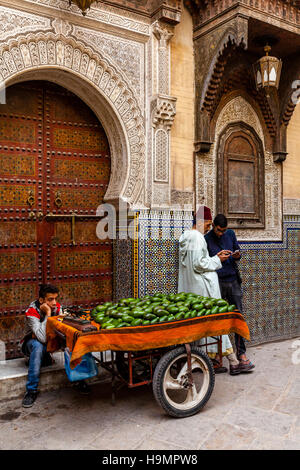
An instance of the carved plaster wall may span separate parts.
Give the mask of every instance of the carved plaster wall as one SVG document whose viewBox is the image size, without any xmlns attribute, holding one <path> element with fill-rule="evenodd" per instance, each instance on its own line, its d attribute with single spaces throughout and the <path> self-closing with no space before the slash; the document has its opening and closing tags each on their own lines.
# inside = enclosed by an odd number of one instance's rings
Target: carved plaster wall
<svg viewBox="0 0 300 470">
<path fill-rule="evenodd" d="M 1 30 L 0 43 L 0 81 L 7 86 L 18 81 L 24 81 L 30 75 L 31 79 L 47 78 L 68 87 L 89 104 L 99 118 L 107 133 L 112 149 L 112 169 L 111 180 L 105 196 L 105 200 L 115 200 L 120 197 L 130 203 L 131 207 L 143 206 L 144 180 L 146 156 L 145 146 L 144 87 L 144 78 L 141 73 L 144 66 L 144 42 L 121 39 L 115 36 L 80 27 L 60 18 L 51 18 L 5 7 L 0 7 Z M 48 76 L 45 70 L 50 71 Z"/>
<path fill-rule="evenodd" d="M 228 102 L 223 108 L 219 114 L 216 124 L 216 129 L 215 140 L 211 148 L 209 153 L 201 153 L 196 159 L 196 201 L 197 205 L 204 204 L 208 206 L 212 209 L 214 214 L 216 214 L 216 192 L 217 170 L 217 154 L 219 137 L 223 130 L 229 123 L 240 122 L 244 122 L 253 128 L 261 139 L 264 148 L 265 170 L 265 229 L 236 229 L 235 231 L 239 240 L 281 240 L 282 236 L 282 204 L 281 199 L 282 183 L 281 176 L 282 168 L 280 163 L 273 163 L 273 154 L 265 149 L 264 133 L 259 119 L 255 111 L 249 103 L 242 96 L 237 96 Z"/>
<path fill-rule="evenodd" d="M 104 28 L 110 28 L 112 27 L 125 30 L 127 35 L 130 32 L 149 35 L 150 31 L 150 26 L 147 21 L 142 17 L 132 12 L 119 8 L 104 4 L 100 1 L 97 5 L 95 2 L 87 12 L 86 18 L 102 23 Z M 35 10 L 41 10 L 46 7 L 55 10 L 52 15 L 57 17 L 57 12 L 67 13 L 69 17 L 71 14 L 76 16 L 82 21 L 82 14 L 79 8 L 74 4 L 69 5 L 69 0 L 24 0 L 24 3 L 28 3 L 28 7 L 33 6 Z M 13 4 L 13 0 L 6 0 L 11 5 Z"/>
<path fill-rule="evenodd" d="M 0 7 L 0 22 L 1 26 L 0 33 L 0 41 L 6 40 L 10 37 L 14 37 L 18 34 L 36 31 L 40 30 L 51 30 L 51 22 L 49 18 L 39 16 L 28 13 L 24 14 L 23 12 L 13 11 L 10 8 Z"/>
<path fill-rule="evenodd" d="M 151 149 L 151 154 L 149 151 L 148 174 L 148 183 L 151 187 L 148 196 L 151 207 L 169 207 L 171 202 L 170 160 L 170 132 L 176 113 L 176 98 L 170 95 L 170 42 L 174 33 L 170 27 L 156 20 L 152 27 L 153 34 L 151 46 L 152 46 L 151 54 L 153 67 L 152 68 L 152 95 L 149 97 L 151 102 L 150 109 L 150 117 L 152 128 L 149 133 L 149 149 Z"/>
<path fill-rule="evenodd" d="M 74 26 L 73 35 L 80 40 L 91 46 L 108 58 L 113 57 L 114 61 L 125 74 L 131 86 L 137 94 L 142 113 L 144 112 L 143 99 L 144 101 L 144 47 L 145 47 L 143 43 L 138 43 L 129 39 L 125 39 L 113 37 L 105 33 L 93 31 L 78 26 Z"/>
</svg>

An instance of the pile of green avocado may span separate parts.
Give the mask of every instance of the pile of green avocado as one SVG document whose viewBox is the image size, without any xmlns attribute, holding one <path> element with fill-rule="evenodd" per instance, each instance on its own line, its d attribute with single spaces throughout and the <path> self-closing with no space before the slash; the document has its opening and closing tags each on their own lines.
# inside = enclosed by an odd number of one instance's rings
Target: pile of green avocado
<svg viewBox="0 0 300 470">
<path fill-rule="evenodd" d="M 236 309 L 236 305 L 230 305 L 226 300 L 210 298 L 191 293 L 166 294 L 158 293 L 152 296 L 146 295 L 142 298 L 126 298 L 122 299 L 117 303 L 107 302 L 94 308 L 91 313 L 93 320 L 101 325 L 101 328 L 108 329 L 137 326 L 141 326 L 174 321 L 214 314 L 229 312 Z"/>
</svg>

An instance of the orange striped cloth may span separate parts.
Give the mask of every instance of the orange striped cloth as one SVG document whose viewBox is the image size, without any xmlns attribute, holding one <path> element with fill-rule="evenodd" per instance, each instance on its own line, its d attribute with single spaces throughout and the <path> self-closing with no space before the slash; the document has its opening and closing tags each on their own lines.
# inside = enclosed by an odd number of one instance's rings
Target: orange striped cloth
<svg viewBox="0 0 300 470">
<path fill-rule="evenodd" d="M 91 322 L 99 331 L 83 333 L 68 325 L 63 323 L 59 316 L 48 318 L 46 330 L 47 338 L 47 348 L 49 352 L 53 352 L 60 348 L 59 338 L 56 332 L 57 330 L 66 336 L 66 345 L 72 353 L 71 362 L 71 368 L 74 368 L 80 362 L 83 355 L 89 352 L 96 352 L 109 350 L 120 351 L 137 351 L 160 348 L 178 344 L 189 343 L 210 336 L 217 336 L 233 332 L 238 334 L 248 340 L 250 339 L 249 329 L 246 322 L 241 313 L 236 311 L 232 312 L 193 318 L 178 321 L 152 325 L 131 327 L 126 327 L 107 330 L 101 330 L 97 323 Z"/>
</svg>

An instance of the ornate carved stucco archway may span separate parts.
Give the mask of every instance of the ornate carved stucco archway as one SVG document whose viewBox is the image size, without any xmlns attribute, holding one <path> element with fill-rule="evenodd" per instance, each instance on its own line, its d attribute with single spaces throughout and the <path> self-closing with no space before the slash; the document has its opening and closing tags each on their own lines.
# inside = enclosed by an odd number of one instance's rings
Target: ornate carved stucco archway
<svg viewBox="0 0 300 470">
<path fill-rule="evenodd" d="M 110 144 L 112 161 L 111 168 L 111 178 L 105 197 L 105 201 L 116 201 L 120 198 L 129 203 L 132 208 L 136 205 L 143 188 L 143 183 L 145 163 L 145 137 L 144 120 L 136 98 L 123 73 L 111 60 L 95 51 L 83 43 L 60 34 L 38 32 L 19 36 L 0 44 L 0 79 L 7 86 L 17 82 L 35 79 L 41 80 L 46 79 L 62 85 L 80 97 L 95 112 L 106 132 Z"/>
<path fill-rule="evenodd" d="M 216 213 L 216 204 L 217 190 L 216 185 L 217 177 L 217 160 L 219 148 L 219 139 L 227 125 L 243 122 L 251 128 L 259 138 L 262 143 L 264 154 L 265 192 L 265 229 L 236 229 L 235 231 L 239 239 L 244 241 L 249 240 L 253 241 L 264 240 L 281 240 L 282 234 L 281 219 L 282 221 L 281 182 L 281 167 L 273 161 L 273 156 L 271 151 L 266 148 L 266 141 L 265 134 L 260 117 L 249 101 L 244 96 L 232 94 L 232 99 L 220 104 L 220 109 L 216 111 L 215 138 L 209 152 L 199 154 L 196 158 L 196 201 L 197 205 L 204 204 L 208 206 Z"/>
</svg>

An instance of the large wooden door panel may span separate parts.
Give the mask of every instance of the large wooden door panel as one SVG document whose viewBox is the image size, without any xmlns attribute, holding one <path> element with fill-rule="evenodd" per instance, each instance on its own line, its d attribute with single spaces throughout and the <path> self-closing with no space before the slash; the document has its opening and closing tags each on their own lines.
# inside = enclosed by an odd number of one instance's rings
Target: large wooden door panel
<svg viewBox="0 0 300 470">
<path fill-rule="evenodd" d="M 7 90 L 7 105 L 0 106 L 0 339 L 6 343 L 6 358 L 19 356 L 18 343 L 23 334 L 24 324 L 24 312 L 29 303 L 37 297 L 39 285 L 43 282 L 55 283 L 60 288 L 62 304 L 71 304 L 92 305 L 112 298 L 112 243 L 97 239 L 96 228 L 98 220 L 95 216 L 97 207 L 102 203 L 110 177 L 110 161 L 108 141 L 101 125 L 89 108 L 73 94 L 53 84 L 35 81 L 16 85 Z M 73 223 L 71 216 L 74 212 L 79 215 Z"/>
<path fill-rule="evenodd" d="M 108 142 L 103 129 L 93 113 L 77 98 L 73 95 L 71 100 L 67 98 L 68 93 L 62 89 L 47 88 L 45 96 L 44 120 L 45 124 L 45 152 L 47 156 L 47 165 L 50 169 L 47 179 L 47 193 L 46 212 L 60 217 L 46 217 L 49 226 L 48 231 L 50 236 L 47 241 L 46 277 L 47 281 L 59 284 L 61 291 L 61 300 L 66 304 L 76 304 L 91 306 L 98 302 L 111 299 L 112 291 L 112 243 L 102 243 L 96 236 L 96 209 L 101 204 L 108 185 L 110 173 L 110 163 Z M 71 213 L 83 216 L 75 219 L 73 228 Z M 90 216 L 84 219 L 84 215 Z"/>
<path fill-rule="evenodd" d="M 37 84 L 30 89 L 25 86 L 16 86 L 7 90 L 7 105 L 0 105 L 0 339 L 6 343 L 6 358 L 17 356 L 19 338 L 23 336 L 24 324 L 23 310 L 37 295 L 39 282 L 42 282 L 42 245 L 39 241 L 39 223 L 31 218 L 30 214 L 34 218 L 37 211 L 42 210 L 42 194 L 43 190 L 42 179 L 43 101 L 43 90 Z"/>
</svg>

